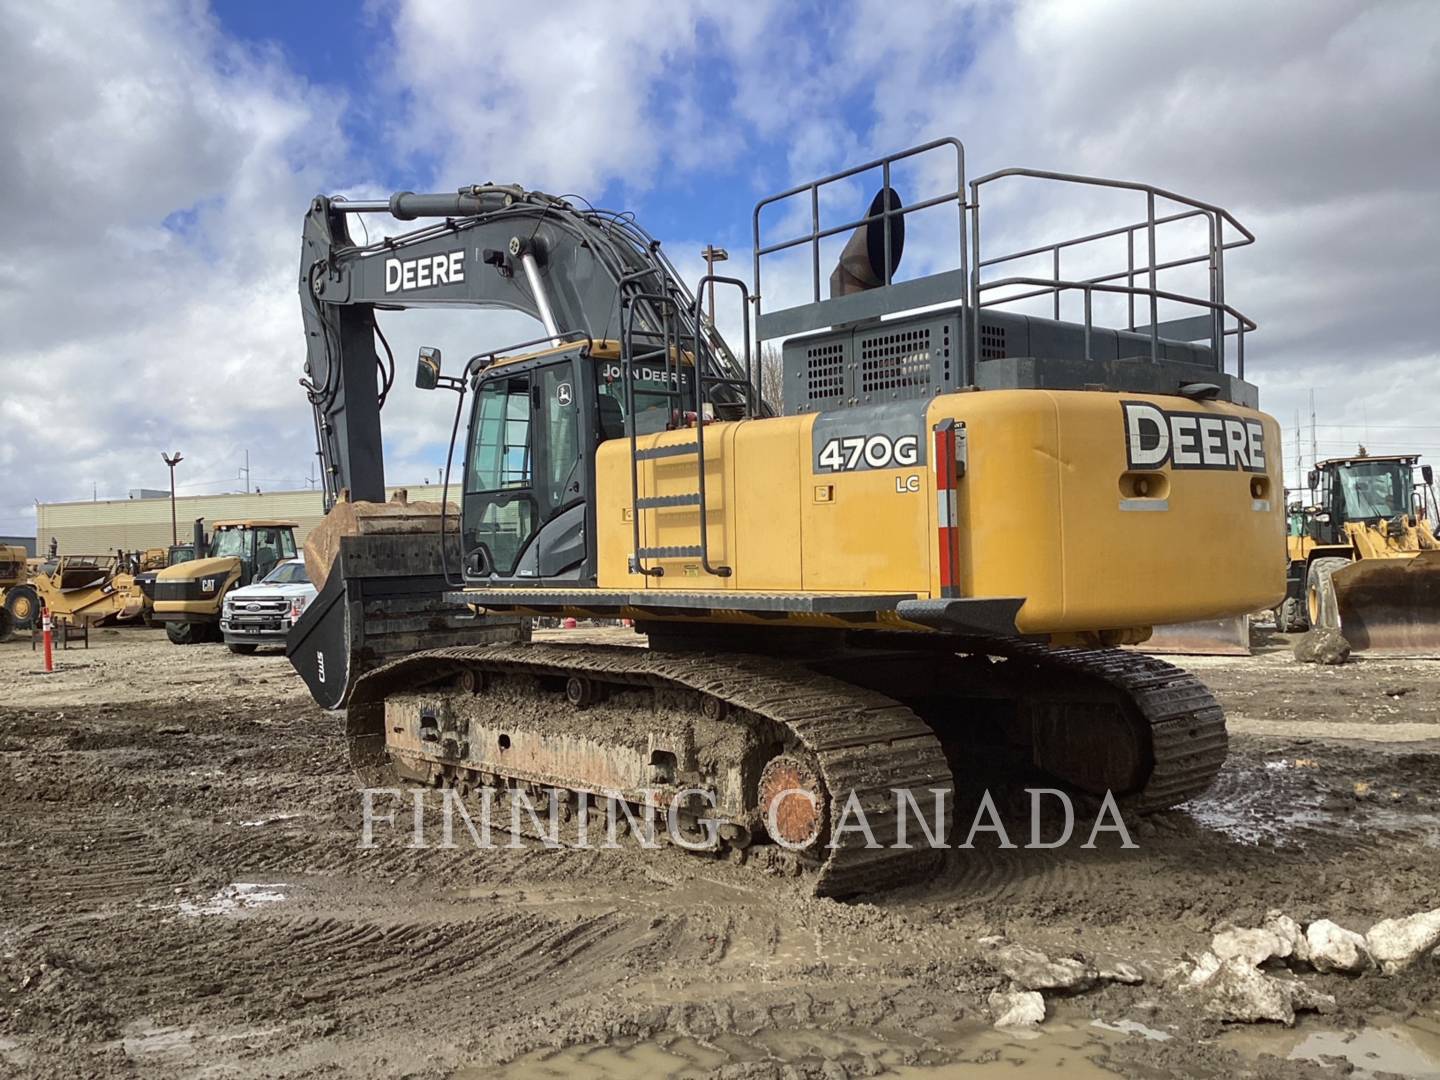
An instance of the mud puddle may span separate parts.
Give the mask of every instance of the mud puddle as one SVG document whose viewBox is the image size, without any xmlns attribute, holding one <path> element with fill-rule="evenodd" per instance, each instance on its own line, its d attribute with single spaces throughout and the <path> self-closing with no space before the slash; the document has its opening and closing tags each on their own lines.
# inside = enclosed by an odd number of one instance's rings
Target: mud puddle
<svg viewBox="0 0 1440 1080">
<path fill-rule="evenodd" d="M 1378 1022 L 1357 1031 L 1343 1031 L 1320 1027 L 1287 1031 L 1279 1029 L 1257 1028 L 1229 1032 L 1219 1040 L 1221 1045 L 1238 1051 L 1248 1058 L 1257 1059 L 1264 1053 L 1292 1061 L 1331 1065 L 1348 1064 L 1351 1070 L 1339 1069 L 1358 1080 L 1379 1076 L 1396 1076 L 1419 1080 L 1440 1080 L 1440 1017 L 1415 1017 L 1406 1022 Z"/>
<path fill-rule="evenodd" d="M 461 1068 L 453 1080 L 500 1076 L 506 1080 L 547 1080 L 561 1078 L 689 1080 L 740 1067 L 749 1075 L 768 1076 L 767 1067 L 796 1070 L 797 1075 L 819 1074 L 830 1061 L 850 1075 L 884 1075 L 909 1080 L 944 1080 L 992 1076 L 1031 1080 L 1061 1075 L 1082 1080 L 1109 1078 L 1145 1062 L 1145 1044 L 1168 1043 L 1179 1036 L 1134 1020 L 1051 1020 L 1039 1031 L 1001 1031 L 976 1026 L 925 1038 L 909 1034 L 862 1031 L 769 1031 L 746 1037 L 730 1035 L 704 1039 L 672 1034 L 649 1039 L 630 1039 L 532 1052 L 498 1069 L 489 1064 Z M 1252 1028 L 1230 1030 L 1217 1040 L 1220 1046 L 1254 1062 L 1266 1056 L 1296 1063 L 1296 1067 L 1316 1066 L 1361 1080 L 1376 1077 L 1403 1077 L 1409 1080 L 1440 1080 L 1440 1019 L 1419 1017 L 1408 1022 L 1378 1022 L 1361 1030 Z"/>
<path fill-rule="evenodd" d="M 1245 845 L 1302 848 L 1321 838 L 1355 842 L 1378 833 L 1402 837 L 1430 847 L 1440 847 L 1440 818 L 1435 811 L 1433 783 L 1428 777 L 1405 776 L 1397 787 L 1390 776 L 1353 775 L 1344 758 L 1289 755 L 1254 762 L 1233 755 L 1211 789 L 1180 808 L 1199 825 Z M 1417 797 L 1409 788 L 1418 785 L 1425 792 Z"/>
</svg>

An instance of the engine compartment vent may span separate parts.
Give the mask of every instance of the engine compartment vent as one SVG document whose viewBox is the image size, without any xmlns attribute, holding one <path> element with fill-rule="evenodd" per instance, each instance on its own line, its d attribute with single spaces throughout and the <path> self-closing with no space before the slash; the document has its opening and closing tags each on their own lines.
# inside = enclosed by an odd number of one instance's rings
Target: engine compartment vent
<svg viewBox="0 0 1440 1080">
<path fill-rule="evenodd" d="M 1006 328 L 1002 326 L 989 325 L 982 323 L 980 330 L 981 336 L 980 359 L 999 359 L 1007 356 L 1006 341 Z"/>
<path fill-rule="evenodd" d="M 928 326 L 873 335 L 860 341 L 860 390 L 862 394 L 888 390 L 905 390 L 927 386 L 930 381 L 931 355 L 931 332 Z"/>
<path fill-rule="evenodd" d="M 828 343 L 812 345 L 806 351 L 806 365 L 808 394 L 811 399 L 841 398 L 844 394 L 845 347 L 843 342 L 836 341 Z"/>
</svg>

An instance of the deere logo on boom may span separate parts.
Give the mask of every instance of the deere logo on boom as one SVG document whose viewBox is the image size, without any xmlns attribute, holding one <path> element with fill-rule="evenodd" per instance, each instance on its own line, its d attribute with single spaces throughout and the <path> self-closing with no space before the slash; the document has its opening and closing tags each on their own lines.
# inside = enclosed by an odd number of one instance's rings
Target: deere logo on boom
<svg viewBox="0 0 1440 1080">
<path fill-rule="evenodd" d="M 384 260 L 385 289 L 387 293 L 448 284 L 457 284 L 464 281 L 464 251 L 462 249 L 408 260 L 389 258 Z"/>
<path fill-rule="evenodd" d="M 1128 467 L 1132 469 L 1155 469 L 1168 464 L 1174 469 L 1238 469 L 1248 472 L 1265 472 L 1266 466 L 1263 427 L 1259 421 L 1208 413 L 1168 411 L 1149 403 L 1126 401 L 1121 403 L 1124 415 Z"/>
</svg>

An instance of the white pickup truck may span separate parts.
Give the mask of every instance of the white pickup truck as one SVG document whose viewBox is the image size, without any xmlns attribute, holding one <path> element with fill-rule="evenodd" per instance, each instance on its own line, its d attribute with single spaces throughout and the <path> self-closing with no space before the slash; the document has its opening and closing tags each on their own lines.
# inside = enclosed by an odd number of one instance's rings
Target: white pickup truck
<svg viewBox="0 0 1440 1080">
<path fill-rule="evenodd" d="M 290 628 L 318 592 L 310 581 L 302 557 L 279 562 L 261 582 L 232 590 L 225 598 L 220 624 L 223 639 L 233 653 L 252 654 L 261 644 L 283 645 Z"/>
</svg>

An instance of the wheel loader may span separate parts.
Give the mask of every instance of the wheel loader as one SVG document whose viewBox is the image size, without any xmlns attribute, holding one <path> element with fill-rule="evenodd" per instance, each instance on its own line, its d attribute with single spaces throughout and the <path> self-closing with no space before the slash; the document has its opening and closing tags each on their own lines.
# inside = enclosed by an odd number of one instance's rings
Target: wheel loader
<svg viewBox="0 0 1440 1080">
<path fill-rule="evenodd" d="M 152 597 L 150 618 L 165 625 L 168 639 L 177 645 L 221 640 L 219 624 L 225 596 L 231 590 L 260 579 L 282 560 L 296 557 L 295 522 L 264 519 L 215 521 L 211 534 L 206 537 L 203 519 L 195 519 L 192 544 L 171 549 L 171 564 L 156 572 L 148 589 Z"/>
<path fill-rule="evenodd" d="M 29 583 L 30 574 L 26 549 L 11 545 L 0 545 L 0 641 L 8 640 L 15 632 L 29 630 L 33 625 L 38 612 L 38 602 L 34 588 Z"/>
<path fill-rule="evenodd" d="M 1320 461 L 1307 477 L 1312 504 L 1295 509 L 1286 538 L 1287 592 L 1275 615 L 1278 629 L 1294 633 L 1316 627 L 1338 629 L 1353 651 L 1392 655 L 1425 655 L 1440 652 L 1440 544 L 1435 535 L 1437 511 L 1432 469 L 1415 455 L 1357 455 Z"/>
<path fill-rule="evenodd" d="M 1284 515 L 1279 430 L 1244 377 L 1245 343 L 1256 325 L 1226 299 L 1224 263 L 1254 237 L 1223 207 L 1145 184 L 1015 167 L 967 179 L 961 142 L 942 138 L 765 197 L 753 210 L 751 279 L 706 274 L 692 292 L 635 216 L 515 186 L 489 185 L 370 201 L 315 197 L 304 222 L 299 280 L 307 370 L 328 502 L 346 507 L 310 574 L 327 584 L 290 634 L 286 651 L 318 702 L 345 709 L 352 764 L 365 787 L 440 787 L 469 802 L 523 800 L 579 823 L 594 792 L 639 810 L 677 805 L 680 824 L 739 862 L 765 848 L 821 895 L 847 896 L 923 879 L 937 864 L 933 848 L 896 844 L 900 791 L 954 798 L 957 769 L 990 776 L 1015 766 L 1139 814 L 1175 806 L 1206 790 L 1226 757 L 1223 710 L 1199 680 L 1164 661 L 1117 647 L 1142 642 L 1156 625 L 1238 616 L 1282 600 Z M 512 308 L 536 319 L 538 338 L 502 349 L 469 340 L 449 373 L 436 346 L 419 350 L 416 387 L 456 395 L 451 440 L 464 459 L 430 534 L 367 536 L 359 526 L 384 497 L 380 407 L 393 388 L 394 363 L 376 317 L 413 308 Z M 397 544 L 426 542 L 449 600 L 485 617 L 630 619 L 648 647 L 501 641 L 425 649 L 375 668 L 362 645 L 394 593 L 421 594 Z M 1083 206 L 1098 195 L 1130 199 L 1135 213 L 1116 228 L 999 248 L 991 233 L 1040 189 Z M 783 341 L 783 401 L 763 401 L 754 360 L 765 341 Z M 354 239 L 356 214 L 420 224 L 373 243 Z M 727 345 L 695 298 L 713 288 L 728 307 L 714 321 L 739 329 Z M 907 242 L 924 256 L 916 274 L 897 277 Z M 1172 271 L 1183 266 L 1208 284 L 1190 291 Z M 868 813 L 869 835 L 846 825 L 857 805 Z M 416 644 L 447 642 L 420 625 Z M 1102 268 L 1099 249 L 1128 253 Z"/>
</svg>

